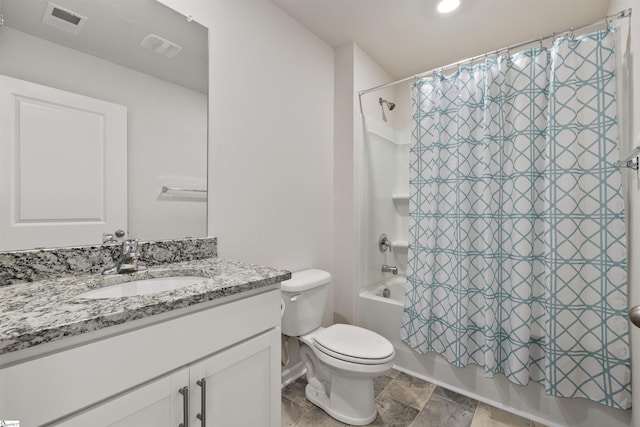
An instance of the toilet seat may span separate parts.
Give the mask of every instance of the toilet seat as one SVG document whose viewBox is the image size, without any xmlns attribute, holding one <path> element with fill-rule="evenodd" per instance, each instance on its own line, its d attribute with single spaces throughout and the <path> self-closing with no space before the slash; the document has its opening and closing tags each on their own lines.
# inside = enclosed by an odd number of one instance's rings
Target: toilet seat
<svg viewBox="0 0 640 427">
<path fill-rule="evenodd" d="M 386 363 L 394 359 L 395 353 L 393 346 L 387 339 L 374 332 L 356 326 L 343 324 L 335 324 L 321 331 L 314 336 L 314 348 L 331 357 L 344 361 L 358 364 L 371 365 L 377 365 Z"/>
</svg>

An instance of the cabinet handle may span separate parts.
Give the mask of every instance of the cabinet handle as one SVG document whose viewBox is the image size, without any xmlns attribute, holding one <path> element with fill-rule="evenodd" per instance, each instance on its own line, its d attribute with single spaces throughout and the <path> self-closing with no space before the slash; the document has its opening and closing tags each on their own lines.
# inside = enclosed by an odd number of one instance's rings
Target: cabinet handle
<svg viewBox="0 0 640 427">
<path fill-rule="evenodd" d="M 179 427 L 188 427 L 189 425 L 189 390 L 188 386 L 185 386 L 180 389 L 179 388 L 179 392 L 183 397 L 183 422 L 179 424 Z"/>
<path fill-rule="evenodd" d="M 206 427 L 206 378 L 202 378 L 201 380 L 196 381 L 196 384 L 201 387 L 201 413 L 196 415 L 196 418 L 200 420 L 203 427 Z"/>
</svg>

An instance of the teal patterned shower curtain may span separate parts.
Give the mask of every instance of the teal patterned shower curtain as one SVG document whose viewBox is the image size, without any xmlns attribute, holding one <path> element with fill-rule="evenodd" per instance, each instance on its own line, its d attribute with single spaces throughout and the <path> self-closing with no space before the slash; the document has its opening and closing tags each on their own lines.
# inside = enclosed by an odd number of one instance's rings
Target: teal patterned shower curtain
<svg viewBox="0 0 640 427">
<path fill-rule="evenodd" d="M 401 333 L 403 340 L 419 353 L 438 352 L 456 366 L 481 365 L 488 377 L 501 373 L 514 383 L 524 385 L 531 381 L 543 383 L 549 395 L 586 398 L 617 408 L 630 408 L 630 367 L 626 309 L 626 232 L 620 170 L 614 164 L 619 160 L 618 133 L 616 120 L 614 30 L 604 30 L 574 38 L 566 37 L 556 40 L 550 49 L 538 48 L 460 68 L 456 73 L 421 80 L 412 86 L 414 127 L 410 157 L 410 234 L 408 279 L 412 287 L 406 294 Z"/>
</svg>

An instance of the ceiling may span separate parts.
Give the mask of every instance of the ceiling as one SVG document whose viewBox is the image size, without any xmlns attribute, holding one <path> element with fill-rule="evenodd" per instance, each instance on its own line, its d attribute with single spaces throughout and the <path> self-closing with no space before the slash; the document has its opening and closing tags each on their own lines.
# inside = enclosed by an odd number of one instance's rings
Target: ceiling
<svg viewBox="0 0 640 427">
<path fill-rule="evenodd" d="M 467 58 L 547 35 L 604 18 L 607 14 L 610 0 L 462 0 L 461 8 L 448 15 L 440 15 L 435 10 L 436 0 L 270 0 L 334 48 L 354 42 L 396 79 L 404 78 Z"/>
<path fill-rule="evenodd" d="M 79 34 L 75 35 L 43 23 L 42 19 L 49 0 L 0 0 L 0 11 L 4 16 L 5 26 L 106 60 L 207 94 L 208 82 L 208 30 L 194 21 L 188 22 L 184 16 L 153 0 L 51 0 L 56 5 L 88 18 Z M 156 34 L 181 46 L 182 50 L 172 58 L 166 58 L 140 46 L 141 40 L 149 34 Z"/>
</svg>

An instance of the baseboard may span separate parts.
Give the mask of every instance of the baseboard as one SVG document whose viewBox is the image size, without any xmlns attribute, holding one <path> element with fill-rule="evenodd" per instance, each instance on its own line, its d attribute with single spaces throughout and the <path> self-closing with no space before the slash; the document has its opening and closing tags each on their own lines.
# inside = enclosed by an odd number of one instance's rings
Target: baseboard
<svg viewBox="0 0 640 427">
<path fill-rule="evenodd" d="M 306 369 L 302 361 L 295 364 L 282 370 L 281 379 L 281 389 L 283 389 L 287 386 L 294 382 L 306 374 Z"/>
</svg>

